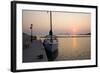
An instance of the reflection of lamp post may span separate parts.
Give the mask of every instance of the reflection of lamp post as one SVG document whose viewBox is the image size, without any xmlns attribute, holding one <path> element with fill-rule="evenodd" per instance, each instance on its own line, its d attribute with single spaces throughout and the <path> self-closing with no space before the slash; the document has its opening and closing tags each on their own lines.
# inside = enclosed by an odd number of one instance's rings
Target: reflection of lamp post
<svg viewBox="0 0 100 73">
<path fill-rule="evenodd" d="M 32 41 L 32 30 L 33 24 L 30 25 L 31 37 L 31 43 Z"/>
</svg>

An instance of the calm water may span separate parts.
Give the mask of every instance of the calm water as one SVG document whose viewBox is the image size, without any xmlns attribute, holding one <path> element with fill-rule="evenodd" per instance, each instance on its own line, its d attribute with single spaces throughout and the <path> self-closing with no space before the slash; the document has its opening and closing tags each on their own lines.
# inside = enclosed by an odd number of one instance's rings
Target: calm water
<svg viewBox="0 0 100 73">
<path fill-rule="evenodd" d="M 58 55 L 56 59 L 54 60 L 81 60 L 90 59 L 91 57 L 91 37 L 89 36 L 85 37 L 66 37 L 58 38 Z"/>
</svg>

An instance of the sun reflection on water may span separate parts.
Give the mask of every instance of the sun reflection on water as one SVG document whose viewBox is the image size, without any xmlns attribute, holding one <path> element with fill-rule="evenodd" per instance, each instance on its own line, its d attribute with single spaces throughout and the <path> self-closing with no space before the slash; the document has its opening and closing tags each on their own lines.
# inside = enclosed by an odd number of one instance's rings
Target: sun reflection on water
<svg viewBox="0 0 100 73">
<path fill-rule="evenodd" d="M 77 40 L 74 36 L 72 40 L 72 48 L 75 49 L 77 48 Z"/>
</svg>

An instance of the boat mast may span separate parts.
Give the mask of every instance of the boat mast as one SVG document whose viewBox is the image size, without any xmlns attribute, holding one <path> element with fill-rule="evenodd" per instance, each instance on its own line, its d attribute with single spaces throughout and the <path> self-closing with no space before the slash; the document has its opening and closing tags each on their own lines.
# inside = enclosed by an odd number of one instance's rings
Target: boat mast
<svg viewBox="0 0 100 73">
<path fill-rule="evenodd" d="M 53 42 L 52 35 L 53 37 L 52 26 L 52 12 L 50 10 L 50 32 L 49 33 L 50 37 L 50 41 Z"/>
</svg>

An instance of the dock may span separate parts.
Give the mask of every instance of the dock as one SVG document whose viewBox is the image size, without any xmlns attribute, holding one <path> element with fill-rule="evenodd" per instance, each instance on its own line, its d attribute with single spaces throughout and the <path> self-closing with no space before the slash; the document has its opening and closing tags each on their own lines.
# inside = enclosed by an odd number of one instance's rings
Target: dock
<svg viewBox="0 0 100 73">
<path fill-rule="evenodd" d="M 45 62 L 43 61 L 48 61 L 48 59 L 46 53 L 46 52 L 43 45 L 41 40 L 33 40 L 32 43 L 29 44 L 29 48 L 23 48 L 23 62 L 43 62 L 41 61 Z"/>
</svg>

